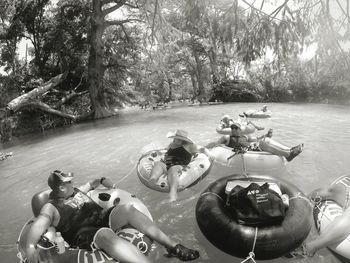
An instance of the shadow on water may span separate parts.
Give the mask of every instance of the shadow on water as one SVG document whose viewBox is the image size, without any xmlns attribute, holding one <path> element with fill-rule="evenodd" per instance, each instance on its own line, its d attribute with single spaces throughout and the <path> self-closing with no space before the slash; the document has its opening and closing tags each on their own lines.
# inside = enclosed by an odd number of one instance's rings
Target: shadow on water
<svg viewBox="0 0 350 263">
<path fill-rule="evenodd" d="M 30 201 L 33 194 L 47 187 L 47 177 L 50 171 L 57 169 L 74 172 L 77 185 L 96 177 L 106 176 L 111 178 L 119 187 L 137 195 L 148 207 L 154 219 L 164 232 L 168 233 L 176 240 L 186 245 L 200 250 L 201 256 L 196 262 L 238 263 L 243 260 L 228 255 L 217 249 L 204 237 L 198 228 L 194 209 L 200 193 L 212 182 L 221 177 L 229 175 L 232 171 L 215 166 L 205 178 L 197 184 L 179 194 L 179 201 L 170 205 L 165 202 L 168 198 L 167 194 L 154 191 L 146 187 L 138 180 L 135 168 L 139 158 L 144 151 L 166 146 L 170 141 L 165 136 L 169 130 L 181 128 L 187 130 L 192 138 L 200 144 L 204 145 L 220 137 L 214 130 L 224 112 L 238 119 L 238 114 L 251 108 L 259 108 L 261 104 L 235 103 L 196 107 L 179 107 L 163 110 L 119 112 L 115 117 L 87 123 L 82 123 L 66 128 L 61 128 L 47 132 L 43 135 L 32 135 L 26 136 L 11 144 L 6 146 L 5 151 L 13 151 L 13 156 L 0 163 L 0 177 L 2 181 L 0 188 L 0 250 L 1 262 L 8 263 L 16 262 L 16 250 L 14 246 L 19 232 L 23 224 L 31 215 Z M 348 173 L 350 166 L 349 160 L 350 136 L 350 108 L 343 106 L 308 104 L 267 104 L 273 113 L 272 118 L 252 120 L 258 125 L 274 129 L 274 139 L 290 146 L 305 142 L 305 151 L 287 166 L 287 173 L 280 176 L 293 183 L 303 191 L 307 193 L 318 187 L 330 184 L 335 178 Z M 298 260 L 277 259 L 263 262 L 319 262 L 328 263 L 339 262 L 328 250 L 324 249 L 313 258 Z M 165 250 L 158 245 L 150 255 L 152 262 L 179 262 L 176 258 L 164 258 Z M 313 228 L 309 238 L 317 235 Z"/>
</svg>

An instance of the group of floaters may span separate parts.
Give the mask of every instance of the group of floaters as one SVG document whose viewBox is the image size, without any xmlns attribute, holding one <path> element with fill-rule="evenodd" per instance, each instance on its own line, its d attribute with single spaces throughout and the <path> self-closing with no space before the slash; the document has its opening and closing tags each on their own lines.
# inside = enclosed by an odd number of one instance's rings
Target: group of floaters
<svg viewBox="0 0 350 263">
<path fill-rule="evenodd" d="M 291 183 L 265 175 L 277 168 L 283 167 L 287 161 L 291 161 L 303 151 L 303 143 L 290 148 L 272 139 L 273 133 L 271 128 L 264 136 L 254 136 L 255 131 L 264 129 L 246 118 L 250 115 L 245 112 L 240 120 L 233 121 L 228 115 L 224 115 L 216 132 L 224 135 L 217 141 L 211 142 L 205 147 L 196 144 L 184 130 L 177 130 L 167 135 L 172 141 L 166 149 L 156 149 L 142 155 L 137 166 L 137 173 L 141 182 L 151 189 L 164 192 L 169 192 L 170 202 L 176 201 L 178 192 L 202 180 L 210 171 L 213 161 L 233 168 L 240 164 L 243 169 L 241 173 L 222 178 L 213 183 L 200 195 L 196 207 L 196 216 L 199 227 L 207 239 L 218 248 L 232 255 L 249 260 L 278 258 L 285 255 L 306 257 L 312 256 L 321 248 L 328 247 L 340 258 L 345 261 L 350 259 L 349 223 L 350 178 L 345 176 L 340 178 L 329 187 L 315 190 L 307 197 Z M 147 256 L 150 251 L 152 241 L 156 241 L 167 249 L 169 255 L 184 261 L 197 259 L 200 255 L 197 250 L 190 249 L 176 242 L 158 228 L 146 206 L 133 195 L 117 188 L 109 178 L 103 178 L 93 180 L 78 188 L 72 187 L 73 174 L 54 171 L 49 175 L 48 184 L 51 190 L 46 190 L 35 195 L 32 200 L 33 218 L 26 223 L 21 232 L 18 242 L 19 257 L 25 262 L 34 263 L 49 260 L 53 262 L 88 262 L 94 258 L 101 262 L 151 262 Z M 227 214 L 225 201 L 227 184 L 244 185 L 248 182 L 260 183 L 265 182 L 278 186 L 278 194 L 287 196 L 286 215 L 282 222 L 274 225 L 253 227 L 238 223 Z M 309 242 L 304 242 L 311 230 L 312 210 L 319 237 Z M 66 242 L 60 245 L 58 241 L 55 232 L 60 232 Z M 94 189 L 101 185 L 107 189 Z M 265 105 L 261 111 L 268 111 Z"/>
<path fill-rule="evenodd" d="M 6 152 L 8 153 L 4 152 L 0 152 L 0 161 L 4 160 L 13 155 L 13 153 L 11 152 Z"/>
</svg>

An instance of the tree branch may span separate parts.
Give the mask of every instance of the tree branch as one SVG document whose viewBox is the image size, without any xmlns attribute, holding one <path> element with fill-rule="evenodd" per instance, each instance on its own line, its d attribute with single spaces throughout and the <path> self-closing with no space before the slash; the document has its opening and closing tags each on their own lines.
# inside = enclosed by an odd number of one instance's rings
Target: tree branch
<svg viewBox="0 0 350 263">
<path fill-rule="evenodd" d="M 349 16 L 349 15 L 344 9 L 340 3 L 339 0 L 336 0 L 337 3 L 340 8 L 344 14 L 348 19 L 350 19 Z"/>
<path fill-rule="evenodd" d="M 139 9 L 140 7 L 138 5 L 134 5 L 127 3 L 125 3 L 125 5 L 131 8 Z"/>
<path fill-rule="evenodd" d="M 153 39 L 154 33 L 155 19 L 156 17 L 158 5 L 158 0 L 156 0 L 155 5 L 154 14 L 152 24 L 151 35 L 152 43 L 153 45 L 153 43 L 154 37 Z"/>
<path fill-rule="evenodd" d="M 289 0 L 285 0 L 285 1 L 282 5 L 277 8 L 270 14 L 271 20 L 275 19 L 278 14 L 286 4 L 287 4 Z"/>
<path fill-rule="evenodd" d="M 85 91 L 84 91 L 77 93 L 74 91 L 73 91 L 66 96 L 61 99 L 55 106 L 54 108 L 58 108 L 64 104 L 68 101 L 78 96 L 81 96 L 88 93 L 89 91 L 87 90 Z"/>
<path fill-rule="evenodd" d="M 33 99 L 35 99 L 39 97 L 46 92 L 52 88 L 58 85 L 66 78 L 67 74 L 67 72 L 63 74 L 61 74 L 51 79 L 40 87 L 34 89 L 29 92 L 18 97 L 14 99 L 7 104 L 7 108 L 12 112 L 16 112 L 25 105 L 29 101 Z"/>
<path fill-rule="evenodd" d="M 29 107 L 39 109 L 42 111 L 49 113 L 53 115 L 59 116 L 65 118 L 75 120 L 77 117 L 73 115 L 65 113 L 61 111 L 56 110 L 52 108 L 48 105 L 40 101 L 32 100 L 34 101 L 28 101 L 24 107 Z"/>
<path fill-rule="evenodd" d="M 124 20 L 109 20 L 105 21 L 104 25 L 106 26 L 104 27 L 108 27 L 114 25 L 118 25 L 122 26 L 123 24 L 136 21 L 137 22 L 143 22 L 142 20 L 136 19 L 128 19 Z"/>
<path fill-rule="evenodd" d="M 246 1 L 244 0 L 241 1 L 243 2 L 249 6 L 251 8 L 269 17 L 271 17 L 271 15 L 264 12 L 255 7 Z M 271 18 L 282 22 L 284 21 L 275 17 L 273 18 Z M 272 12 L 272 14 L 275 13 L 275 12 L 278 8 L 276 10 Z"/>
<path fill-rule="evenodd" d="M 121 0 L 115 3 L 117 4 L 109 8 L 107 8 L 102 11 L 104 16 L 105 16 L 110 13 L 118 9 L 124 5 L 127 0 Z"/>
</svg>

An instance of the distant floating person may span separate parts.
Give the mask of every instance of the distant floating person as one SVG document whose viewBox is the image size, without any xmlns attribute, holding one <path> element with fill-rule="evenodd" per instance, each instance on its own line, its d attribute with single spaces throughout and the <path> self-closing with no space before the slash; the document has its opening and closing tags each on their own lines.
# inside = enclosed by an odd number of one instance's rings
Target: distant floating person
<svg viewBox="0 0 350 263">
<path fill-rule="evenodd" d="M 261 109 L 257 110 L 250 110 L 242 113 L 247 117 L 254 118 L 268 118 L 272 116 L 272 112 L 271 111 L 267 109 L 267 105 L 264 105 Z"/>
</svg>

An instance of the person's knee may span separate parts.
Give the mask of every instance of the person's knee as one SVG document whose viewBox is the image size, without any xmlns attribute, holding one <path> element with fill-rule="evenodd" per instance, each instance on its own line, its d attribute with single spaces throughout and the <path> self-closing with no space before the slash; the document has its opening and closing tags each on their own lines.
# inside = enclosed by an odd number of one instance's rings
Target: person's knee
<svg viewBox="0 0 350 263">
<path fill-rule="evenodd" d="M 272 139 L 268 137 L 266 137 L 260 142 L 262 142 L 268 145 L 271 144 Z"/>
<path fill-rule="evenodd" d="M 123 216 L 127 215 L 129 218 L 129 215 L 131 215 L 138 211 L 132 204 L 123 204 L 118 207 L 118 213 L 125 215 Z"/>
<path fill-rule="evenodd" d="M 171 167 L 168 169 L 168 175 L 178 175 L 180 172 L 181 174 L 182 166 L 179 165 L 175 165 Z"/>
<path fill-rule="evenodd" d="M 153 169 L 156 169 L 163 172 L 166 172 L 166 166 L 164 162 L 160 161 L 156 161 L 154 164 Z"/>
<path fill-rule="evenodd" d="M 181 175 L 182 171 L 182 167 L 178 167 L 180 166 L 176 167 L 173 168 L 172 166 L 168 171 L 168 173 L 167 177 L 168 181 L 171 185 L 176 184 L 179 180 L 179 176 Z"/>
<path fill-rule="evenodd" d="M 100 228 L 96 233 L 93 241 L 96 247 L 100 249 L 106 249 L 106 246 L 110 247 L 116 235 L 115 234 L 112 229 L 108 228 Z"/>
<path fill-rule="evenodd" d="M 268 149 L 269 144 L 265 142 L 266 137 L 265 139 L 260 141 L 258 145 L 259 147 L 262 151 L 266 151 L 267 147 Z"/>
<path fill-rule="evenodd" d="M 166 166 L 163 162 L 159 161 L 155 162 L 153 167 L 151 171 L 151 177 L 153 178 L 157 178 L 161 176 L 163 174 L 167 172 L 166 170 Z"/>
</svg>

